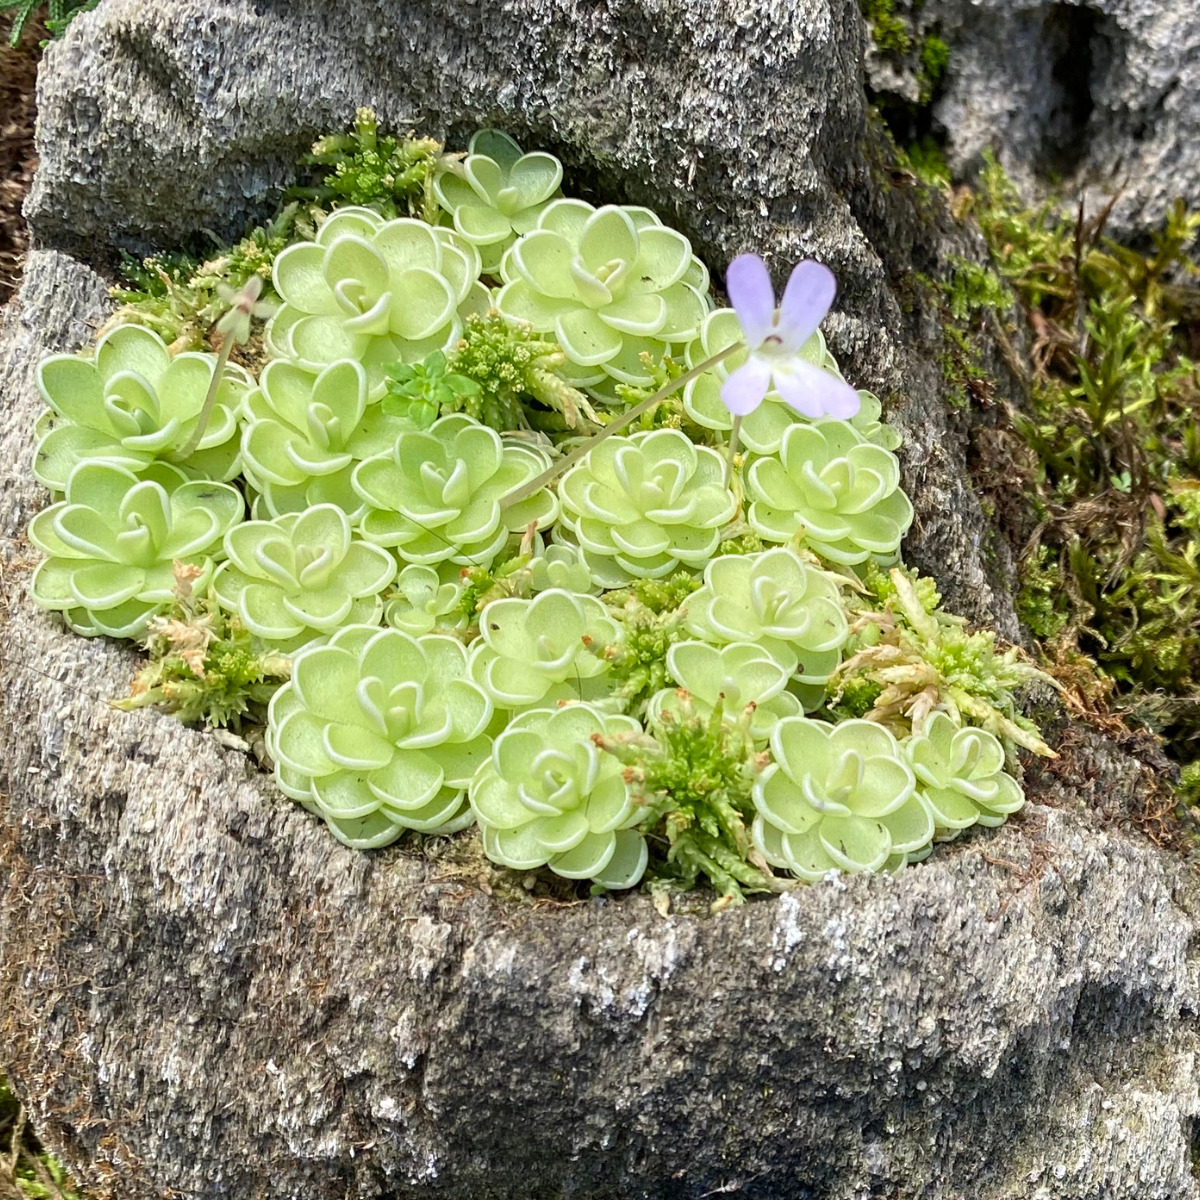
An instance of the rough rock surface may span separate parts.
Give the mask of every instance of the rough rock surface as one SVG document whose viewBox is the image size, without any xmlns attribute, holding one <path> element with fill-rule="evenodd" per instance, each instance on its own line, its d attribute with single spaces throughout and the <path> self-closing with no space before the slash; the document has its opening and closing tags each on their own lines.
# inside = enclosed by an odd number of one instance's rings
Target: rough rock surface
<svg viewBox="0 0 1200 1200">
<path fill-rule="evenodd" d="M 970 247 L 939 213 L 892 184 L 865 116 L 859 74 L 861 31 L 852 0 L 684 1 L 515 0 L 504 6 L 186 0 L 107 0 L 50 50 L 40 92 L 42 172 L 31 210 L 39 249 L 0 341 L 4 647 L 0 696 L 6 772 L 0 815 L 0 1033 L 7 1070 L 49 1143 L 90 1186 L 127 1200 L 170 1195 L 287 1198 L 751 1197 L 1186 1200 L 1200 1197 L 1192 1165 L 1198 984 L 1193 932 L 1198 890 L 1186 866 L 1125 827 L 1146 793 L 1145 768 L 1087 731 L 1072 730 L 1062 761 L 1030 778 L 1031 806 L 1004 829 L 965 838 L 897 877 L 835 881 L 709 917 L 701 899 L 663 919 L 643 896 L 565 906 L 514 898 L 457 843 L 427 851 L 349 852 L 252 769 L 245 756 L 165 718 L 110 710 L 136 666 L 132 651 L 75 637 L 29 606 L 23 526 L 45 499 L 25 472 L 38 403 L 30 378 L 39 354 L 81 345 L 106 312 L 100 266 L 109 246 L 171 243 L 192 228 L 239 225 L 310 137 L 369 100 L 390 120 L 455 131 L 488 119 L 565 156 L 573 181 L 599 196 L 651 203 L 690 234 L 711 263 L 756 244 L 784 263 L 801 251 L 825 257 L 844 283 L 832 341 L 850 377 L 878 388 L 907 437 L 906 483 L 920 514 L 907 554 L 936 575 L 959 606 L 1014 630 L 1004 556 L 970 486 L 968 463 L 986 412 L 952 413 L 943 402 L 937 321 L 905 280 Z"/>
<path fill-rule="evenodd" d="M 1026 184 L 1051 182 L 1069 193 L 1086 187 L 1091 211 L 1099 211 L 1115 187 L 1123 189 L 1112 215 L 1112 229 L 1132 234 L 1160 224 L 1172 200 L 1182 195 L 1192 207 L 1200 204 L 1200 7 L 1192 0 L 1088 0 L 1087 4 L 1040 0 L 931 0 L 921 11 L 922 26 L 939 31 L 952 47 L 944 91 L 933 112 L 948 134 L 951 164 L 960 172 L 972 166 L 990 146 L 1013 175 Z"/>
</svg>

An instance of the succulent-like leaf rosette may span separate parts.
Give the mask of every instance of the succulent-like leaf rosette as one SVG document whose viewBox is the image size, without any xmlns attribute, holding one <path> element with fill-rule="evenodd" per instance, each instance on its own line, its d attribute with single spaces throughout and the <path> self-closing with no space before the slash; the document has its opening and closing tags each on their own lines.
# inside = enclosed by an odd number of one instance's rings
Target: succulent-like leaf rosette
<svg viewBox="0 0 1200 1200">
<path fill-rule="evenodd" d="M 224 541 L 228 560 L 220 566 L 214 578 L 214 591 L 222 607 L 239 615 L 246 629 L 284 653 L 349 624 L 378 624 L 384 606 L 379 595 L 396 574 L 396 561 L 385 550 L 352 537 L 346 514 L 334 505 L 322 505 L 267 521 L 248 521 L 231 530 Z"/>
<path fill-rule="evenodd" d="M 516 711 L 534 706 L 547 706 L 562 700 L 594 700 L 604 694 L 608 662 L 593 652 L 618 641 L 621 628 L 598 598 L 551 589 L 529 600 L 514 597 L 495 600 L 484 608 L 480 621 L 481 636 L 472 649 L 471 674 L 499 708 Z"/>
<path fill-rule="evenodd" d="M 255 515 L 274 517 L 324 503 L 336 504 L 356 522 L 367 508 L 350 484 L 354 466 L 360 461 L 390 450 L 401 433 L 413 427 L 403 418 L 387 415 L 379 404 L 368 404 L 367 381 L 361 365 L 347 359 L 333 364 L 315 376 L 290 362 L 275 359 L 264 368 L 257 388 L 245 397 L 242 443 L 244 475 L 261 496 Z"/>
<path fill-rule="evenodd" d="M 543 210 L 536 228 L 518 239 L 504 257 L 500 268 L 505 282 L 495 302 L 504 314 L 530 324 L 537 332 L 553 332 L 574 369 L 571 382 L 591 387 L 607 379 L 642 387 L 654 382 L 649 368 L 640 356 L 647 352 L 656 363 L 671 345 L 685 344 L 695 338 L 707 309 L 707 274 L 683 235 L 662 225 L 650 210 L 612 206 L 595 209 L 581 200 L 555 200 Z"/>
<path fill-rule="evenodd" d="M 543 151 L 523 154 L 517 142 L 501 131 L 488 129 L 476 132 L 470 141 L 467 156 L 461 165 L 450 168 L 438 176 L 433 187 L 439 203 L 450 214 L 455 230 L 480 251 L 484 271 L 491 273 L 498 268 L 502 254 L 518 236 L 532 230 L 547 203 L 558 194 L 563 168 L 557 159 Z"/>
<path fill-rule="evenodd" d="M 575 534 L 582 556 L 596 582 L 604 587 L 618 587 L 636 577 L 660 578 L 682 567 L 701 568 L 720 544 L 720 531 L 736 513 L 737 500 L 724 483 L 726 464 L 713 449 L 695 445 L 678 430 L 660 429 L 605 440 L 565 474 L 559 486 L 563 524 Z"/>
<path fill-rule="evenodd" d="M 900 467 L 893 453 L 867 441 L 844 421 L 823 420 L 811 424 L 793 424 L 784 434 L 779 456 L 759 458 L 749 467 L 748 489 L 753 501 L 747 514 L 750 525 L 766 541 L 785 543 L 801 532 L 805 543 L 823 557 L 840 564 L 858 564 L 873 556 L 887 561 L 894 558 L 913 518 L 913 507 L 900 486 Z"/>
<path fill-rule="evenodd" d="M 452 564 L 444 564 L 438 568 L 417 564 L 408 564 L 400 572 L 395 582 L 393 596 L 386 604 L 384 618 L 387 624 L 415 636 L 438 630 L 462 629 L 468 625 L 468 618 L 463 606 L 464 583 L 460 569 Z"/>
<path fill-rule="evenodd" d="M 577 548 L 568 545 L 556 543 L 540 547 L 529 562 L 529 587 L 534 592 L 542 592 L 554 588 L 581 594 L 596 594 L 600 589 L 592 579 L 590 573 Z"/>
<path fill-rule="evenodd" d="M 71 355 L 54 355 L 42 360 L 37 372 L 37 387 L 51 410 L 39 422 L 33 474 L 42 484 L 58 492 L 64 491 L 72 469 L 82 461 L 103 461 L 137 473 L 156 460 L 170 461 L 192 477 L 230 480 L 240 472 L 237 411 L 253 380 L 239 367 L 227 365 L 198 449 L 182 462 L 176 455 L 188 445 L 205 402 L 217 360 L 213 354 L 187 352 L 172 357 L 159 335 L 139 325 L 119 325 L 99 339 L 92 361 Z"/>
<path fill-rule="evenodd" d="M 487 308 L 487 294 L 478 281 L 480 266 L 478 252 L 450 229 L 436 229 L 416 219 L 403 218 L 387 221 L 367 208 L 340 208 L 323 223 L 314 242 L 295 243 L 280 254 L 274 264 L 274 285 L 285 303 L 268 324 L 266 339 L 277 357 L 291 359 L 314 373 L 343 358 L 363 363 L 373 399 L 383 395 L 385 366 L 396 361 L 419 362 L 434 350 L 448 350 L 461 333 L 464 314 Z"/>
<path fill-rule="evenodd" d="M 894 857 L 920 851 L 934 836 L 934 819 L 916 788 L 912 770 L 893 736 L 881 726 L 863 720 L 849 720 L 834 726 L 800 716 L 780 720 L 769 737 L 772 760 L 755 782 L 753 795 L 756 812 L 751 838 L 770 865 L 784 869 L 807 881 L 815 881 L 834 868 L 850 873 L 879 871 Z"/>
<path fill-rule="evenodd" d="M 646 720 L 651 724 L 660 724 L 663 713 L 669 711 L 679 720 L 681 688 L 690 696 L 693 713 L 706 719 L 721 700 L 724 714 L 730 721 L 736 721 L 749 706 L 754 706 L 750 721 L 750 734 L 756 745 L 764 744 L 776 722 L 784 717 L 797 715 L 801 710 L 800 702 L 785 689 L 789 678 L 788 672 L 760 647 L 749 643 L 735 643 L 719 648 L 702 641 L 687 640 L 674 643 L 669 649 L 666 658 L 667 670 L 679 688 L 661 690 L 650 699 Z"/>
<path fill-rule="evenodd" d="M 588 705 L 577 704 L 555 710 L 537 709 L 519 715 L 496 740 L 491 755 L 470 784 L 470 802 L 482 833 L 485 852 L 492 861 L 517 870 L 533 870 L 545 865 L 564 878 L 589 879 L 609 889 L 630 888 L 640 881 L 648 859 L 644 837 L 633 828 L 641 814 L 630 797 L 619 760 L 601 751 L 593 742 L 593 735 L 609 736 L 639 731 L 638 723 L 629 717 L 602 714 Z"/>
<path fill-rule="evenodd" d="M 810 708 L 823 700 L 823 685 L 840 661 L 841 649 L 848 637 L 847 622 L 836 585 L 823 573 L 804 562 L 789 549 L 780 546 L 757 554 L 721 556 L 705 567 L 704 585 L 686 599 L 686 626 L 695 636 L 718 645 L 734 642 L 752 642 L 797 678 L 797 692 Z"/>
<path fill-rule="evenodd" d="M 365 539 L 395 549 L 403 560 L 427 565 L 448 561 L 466 565 L 486 566 L 513 533 L 549 526 L 559 512 L 554 495 L 545 489 L 502 511 L 501 499 L 544 471 L 547 459 L 531 447 L 503 440 L 496 432 L 461 414 L 452 414 L 436 421 L 428 430 L 406 432 L 399 437 L 392 452 L 365 461 L 355 468 L 352 479 L 355 491 L 369 505 L 360 527 Z"/>
<path fill-rule="evenodd" d="M 292 678 L 272 699 L 266 742 L 276 765 L 276 779 L 283 792 L 323 818 L 340 841 L 357 849 L 386 846 L 408 828 L 426 833 L 448 833 L 469 825 L 473 817 L 465 802 L 465 787 L 487 756 L 491 743 L 485 731 L 493 713 L 490 701 L 467 676 L 466 650 L 457 640 L 437 635 L 414 638 L 398 630 L 352 625 L 339 630 L 326 645 L 310 646 L 295 657 Z"/>
<path fill-rule="evenodd" d="M 145 634 L 150 618 L 168 609 L 174 601 L 174 561 L 184 562 L 201 569 L 192 586 L 202 589 L 212 576 L 214 559 L 221 556 L 221 538 L 243 518 L 245 502 L 233 487 L 209 481 L 188 481 L 181 471 L 156 463 L 148 469 L 154 478 L 140 479 L 124 468 L 103 462 L 84 462 L 75 467 L 67 481 L 65 499 L 38 514 L 29 525 L 29 540 L 48 557 L 34 571 L 31 595 L 41 608 L 61 611 L 69 626 L 79 634 L 139 638 Z"/>
<path fill-rule="evenodd" d="M 1007 816 L 1021 809 L 1026 799 L 1017 781 L 1006 773 L 1004 751 L 998 739 L 988 731 L 969 726 L 959 728 L 944 712 L 935 712 L 926 723 L 922 733 L 905 740 L 904 750 L 940 833 L 960 830 L 976 823 L 992 827 L 1003 824 Z"/>
</svg>

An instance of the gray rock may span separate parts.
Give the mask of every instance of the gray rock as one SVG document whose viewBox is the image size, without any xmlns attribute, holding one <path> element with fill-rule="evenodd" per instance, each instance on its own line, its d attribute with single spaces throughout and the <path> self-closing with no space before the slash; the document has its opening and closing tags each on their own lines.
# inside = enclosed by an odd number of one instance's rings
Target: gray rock
<svg viewBox="0 0 1200 1200">
<path fill-rule="evenodd" d="M 1122 189 L 1111 219 L 1111 230 L 1132 237 L 1160 224 L 1176 196 L 1200 205 L 1200 7 L 1191 0 L 1089 0 L 1088 4 L 1024 0 L 931 0 L 920 13 L 922 27 L 938 29 L 952 47 L 944 92 L 933 114 L 948 133 L 951 165 L 961 172 L 977 166 L 982 150 L 992 148 L 1006 168 L 1031 192 L 1050 184 L 1067 193 L 1086 190 L 1089 212 L 1099 212 L 1114 189 Z"/>
<path fill-rule="evenodd" d="M 98 267 L 112 246 L 168 244 L 203 226 L 230 228 L 264 204 L 301 146 L 369 100 L 391 121 L 456 132 L 485 119 L 565 156 L 574 183 L 597 196 L 649 203 L 691 235 L 711 263 L 755 245 L 781 265 L 803 252 L 829 260 L 844 284 L 831 340 L 850 377 L 879 389 L 908 438 L 905 481 L 919 512 L 907 554 L 935 574 L 959 607 L 1013 630 L 1010 569 L 971 487 L 967 458 L 987 412 L 952 412 L 944 402 L 937 315 L 910 276 L 972 246 L 940 210 L 892 183 L 859 86 L 861 32 L 852 0 L 755 0 L 740 8 L 647 0 L 530 0 L 421 9 L 384 3 L 107 0 L 50 50 L 40 90 L 42 171 L 30 208 L 39 249 L 0 341 L 3 562 L 5 784 L 0 807 L 0 1055 L 48 1143 L 89 1185 L 129 1200 L 163 1196 L 520 1198 L 886 1196 L 1174 1200 L 1200 1197 L 1191 1166 L 1198 987 L 1192 938 L 1197 889 L 1185 865 L 1124 828 L 1144 802 L 1145 768 L 1082 729 L 1054 771 L 1030 775 L 1031 806 L 1001 831 L 977 831 L 897 877 L 841 879 L 710 917 L 701 896 L 663 919 L 641 895 L 565 906 L 526 897 L 479 861 L 467 840 L 366 854 L 345 850 L 233 749 L 160 716 L 111 710 L 137 665 L 131 650 L 72 636 L 28 603 L 25 523 L 44 498 L 26 474 L 39 401 L 30 381 L 39 354 L 80 345 L 106 311 Z"/>
</svg>

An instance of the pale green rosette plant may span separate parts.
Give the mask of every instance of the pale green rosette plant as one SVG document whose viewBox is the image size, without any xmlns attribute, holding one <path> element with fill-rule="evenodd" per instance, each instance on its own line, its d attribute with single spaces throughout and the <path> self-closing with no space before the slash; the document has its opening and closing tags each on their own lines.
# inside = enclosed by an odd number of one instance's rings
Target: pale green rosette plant
<svg viewBox="0 0 1200 1200">
<path fill-rule="evenodd" d="M 354 848 L 376 848 L 394 841 L 407 829 L 440 835 L 464 828 L 474 819 L 465 801 L 465 787 L 489 753 L 491 742 L 485 731 L 493 713 L 490 701 L 466 675 L 466 650 L 454 639 L 436 635 L 414 638 L 398 630 L 353 625 L 340 629 L 327 644 L 308 647 L 295 657 L 292 678 L 271 701 L 266 741 L 281 791 L 325 819 L 337 839 Z"/>
<path fill-rule="evenodd" d="M 240 471 L 237 413 L 243 397 L 254 381 L 239 367 L 227 365 L 199 447 L 184 460 L 178 456 L 192 438 L 212 380 L 216 355 L 186 352 L 172 358 L 165 343 L 156 333 L 137 325 L 119 325 L 100 338 L 92 361 L 73 355 L 53 355 L 41 361 L 36 375 L 38 389 L 50 409 L 39 422 L 33 474 L 44 486 L 62 493 L 73 468 L 84 461 L 103 461 L 137 473 L 155 461 L 169 461 L 194 478 L 231 479 Z"/>
<path fill-rule="evenodd" d="M 638 884 L 649 859 L 645 839 L 633 828 L 642 814 L 629 795 L 620 761 L 600 750 L 592 739 L 639 732 L 640 726 L 630 717 L 603 714 L 588 705 L 574 704 L 557 710 L 537 709 L 519 715 L 496 740 L 492 753 L 470 784 L 470 804 L 481 829 L 485 854 L 495 863 L 526 872 L 547 865 L 555 874 L 572 879 L 589 879 L 602 887 L 621 890 Z"/>
<path fill-rule="evenodd" d="M 361 523 L 362 536 L 379 545 L 393 547 L 404 561 L 430 565 L 448 561 L 465 565 L 487 566 L 513 533 L 549 526 L 559 513 L 554 495 L 544 488 L 518 504 L 502 510 L 500 500 L 541 473 L 547 464 L 543 454 L 529 446 L 502 439 L 495 431 L 459 413 L 437 420 L 428 430 L 406 432 L 399 437 L 392 452 L 366 460 L 353 470 L 353 488 L 369 507 Z"/>
<path fill-rule="evenodd" d="M 661 578 L 684 566 L 697 570 L 709 560 L 719 544 L 721 531 L 736 512 L 737 499 L 725 485 L 726 464 L 713 449 L 695 445 L 679 430 L 659 429 L 624 437 L 613 437 L 599 444 L 564 475 L 559 485 L 563 525 L 575 535 L 583 559 L 596 582 L 606 588 L 619 587 L 635 578 Z"/>
<path fill-rule="evenodd" d="M 597 700 L 607 692 L 605 676 L 610 665 L 596 652 L 620 640 L 620 626 L 599 599 L 551 588 L 530 599 L 514 597 L 498 599 L 485 606 L 480 618 L 480 638 L 471 650 L 471 674 L 499 709 L 514 711 L 553 704 L 563 700 Z"/>
<path fill-rule="evenodd" d="M 847 621 L 837 586 L 825 574 L 804 562 L 788 548 L 778 547 L 756 554 L 722 556 L 711 561 L 705 569 L 704 585 L 685 601 L 685 622 L 689 632 L 716 645 L 747 641 L 761 648 L 795 678 L 794 689 L 808 708 L 816 708 L 824 699 L 824 684 L 841 661 L 841 650 L 849 636 Z"/>
<path fill-rule="evenodd" d="M 270 521 L 248 521 L 229 531 L 224 541 L 228 561 L 220 565 L 212 583 L 219 603 L 228 611 L 238 615 L 247 629 L 275 649 L 287 654 L 319 636 L 331 634 L 346 624 L 378 624 L 384 606 L 379 595 L 397 573 L 394 557 L 378 547 L 354 538 L 345 512 L 333 505 L 319 505 L 300 513 L 290 513 Z"/>
<path fill-rule="evenodd" d="M 255 515 L 274 517 L 330 502 L 345 511 L 353 523 L 365 515 L 366 505 L 350 484 L 355 464 L 391 449 L 402 432 L 413 428 L 407 420 L 386 414 L 379 404 L 368 404 L 367 381 L 361 365 L 347 359 L 333 364 L 315 376 L 290 362 L 275 359 L 264 368 L 257 388 L 246 396 L 243 407 L 242 455 L 245 478 L 259 494 Z"/>
<path fill-rule="evenodd" d="M 200 568 L 192 587 L 204 588 L 212 576 L 215 558 L 221 557 L 221 538 L 243 518 L 245 501 L 233 487 L 210 481 L 189 481 L 181 471 L 162 464 L 151 465 L 152 478 L 140 479 L 124 468 L 104 462 L 84 462 L 75 467 L 67 481 L 65 499 L 40 512 L 29 524 L 29 540 L 48 557 L 37 566 L 32 579 L 32 597 L 41 608 L 60 611 L 70 628 L 84 636 L 143 637 L 151 618 L 169 609 L 175 598 L 174 561 Z"/>
<path fill-rule="evenodd" d="M 535 229 L 519 238 L 505 255 L 500 268 L 505 284 L 496 297 L 496 306 L 506 315 L 528 323 L 538 332 L 552 332 L 572 365 L 571 382 L 592 388 L 607 379 L 643 388 L 653 382 L 652 368 L 672 346 L 692 341 L 708 308 L 707 274 L 683 235 L 662 225 L 649 210 L 606 206 L 597 210 L 581 200 L 555 200 L 543 210 Z M 645 352 L 653 362 L 649 365 L 640 357 Z"/>
<path fill-rule="evenodd" d="M 478 281 L 480 262 L 478 252 L 451 230 L 432 227 L 419 220 L 404 218 L 386 221 L 372 210 L 350 206 L 338 210 L 321 225 L 315 241 L 297 243 L 284 250 L 274 263 L 274 285 L 285 303 L 268 324 L 266 338 L 276 357 L 291 359 L 314 374 L 337 360 L 350 359 L 363 363 L 373 400 L 383 395 L 385 367 L 397 361 L 420 362 L 434 350 L 448 350 L 461 334 L 466 313 L 487 308 L 487 292 Z"/>
<path fill-rule="evenodd" d="M 920 852 L 934 836 L 934 818 L 916 788 L 912 770 L 893 736 L 881 726 L 863 720 L 848 720 L 835 726 L 800 716 L 780 720 L 769 737 L 772 761 L 754 783 L 753 797 L 756 811 L 752 832 L 753 843 L 769 863 L 812 883 L 834 868 L 850 873 L 878 871 L 904 855 Z"/>
<path fill-rule="evenodd" d="M 546 204 L 558 194 L 563 168 L 555 157 L 542 151 L 524 154 L 513 139 L 499 130 L 485 129 L 473 134 L 465 161 L 451 166 L 438 176 L 433 187 L 439 203 L 451 217 L 454 229 L 481 253 L 483 271 L 495 274 L 504 252 L 518 236 L 533 229 Z"/>
<path fill-rule="evenodd" d="M 595 583 L 577 548 L 563 544 L 552 543 L 539 549 L 528 564 L 530 590 L 535 593 L 555 588 L 579 594 L 596 594 L 601 590 Z"/>
<path fill-rule="evenodd" d="M 692 702 L 689 717 L 709 718 L 720 700 L 725 718 L 736 722 L 751 705 L 748 725 L 751 738 L 758 747 L 765 744 L 774 725 L 782 718 L 799 714 L 802 708 L 797 698 L 785 690 L 789 679 L 789 673 L 759 646 L 743 642 L 733 643 L 719 648 L 702 641 L 687 640 L 674 643 L 665 655 L 668 673 L 679 687 L 661 690 L 650 699 L 647 714 L 648 724 L 661 725 L 664 712 L 670 712 L 678 723 L 682 713 L 680 688 L 686 692 Z"/>
<path fill-rule="evenodd" d="M 463 608 L 465 585 L 460 569 L 452 564 L 444 564 L 438 568 L 417 564 L 408 564 L 400 572 L 394 584 L 394 594 L 385 606 L 384 617 L 387 624 L 414 636 L 425 634 L 438 630 L 454 630 L 467 628 L 468 618 Z"/>
<path fill-rule="evenodd" d="M 1024 793 L 1017 781 L 1005 771 L 1005 753 L 999 741 L 991 732 L 970 726 L 958 727 L 944 712 L 936 712 L 929 718 L 920 734 L 905 740 L 904 749 L 917 780 L 917 784 L 931 811 L 940 836 L 950 836 L 976 823 L 991 827 L 999 826 L 1025 803 Z"/>
<path fill-rule="evenodd" d="M 747 513 L 750 526 L 766 541 L 787 543 L 799 534 L 807 546 L 830 561 L 845 565 L 859 564 L 873 556 L 884 562 L 894 560 L 913 517 L 912 505 L 900 486 L 900 468 L 894 453 L 866 440 L 844 421 L 827 420 L 794 425 L 785 431 L 778 457 L 762 457 L 752 463 L 748 472 L 748 491 L 753 500 Z"/>
</svg>

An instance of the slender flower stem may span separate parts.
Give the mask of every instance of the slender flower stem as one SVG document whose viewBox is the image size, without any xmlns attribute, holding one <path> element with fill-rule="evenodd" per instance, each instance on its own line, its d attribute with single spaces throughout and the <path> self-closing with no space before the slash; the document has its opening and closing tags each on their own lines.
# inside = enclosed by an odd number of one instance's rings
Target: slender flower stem
<svg viewBox="0 0 1200 1200">
<path fill-rule="evenodd" d="M 186 444 L 175 456 L 177 461 L 186 460 L 196 451 L 208 424 L 234 343 L 234 337 L 226 333 L 221 346 L 208 390 L 193 433 Z"/>
<path fill-rule="evenodd" d="M 589 439 L 538 476 L 505 496 L 500 502 L 501 509 L 507 509 L 523 501 L 551 483 L 607 438 L 618 433 L 662 401 L 684 386 L 744 347 L 744 343 L 739 340 L 666 384 L 653 394 L 622 414 Z"/>
<path fill-rule="evenodd" d="M 741 415 L 734 415 L 727 452 L 727 458 L 725 480 L 725 484 L 727 488 L 731 487 L 734 464 L 734 458 L 738 445 L 741 426 L 743 419 Z"/>
</svg>

